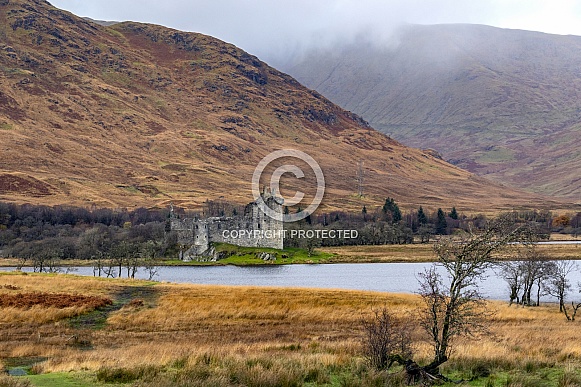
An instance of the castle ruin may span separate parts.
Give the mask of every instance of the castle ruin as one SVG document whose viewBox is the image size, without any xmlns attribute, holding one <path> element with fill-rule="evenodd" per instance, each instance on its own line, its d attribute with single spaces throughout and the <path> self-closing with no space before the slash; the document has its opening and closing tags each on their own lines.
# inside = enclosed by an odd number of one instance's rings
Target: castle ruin
<svg viewBox="0 0 581 387">
<path fill-rule="evenodd" d="M 228 217 L 211 217 L 203 219 L 195 218 L 179 218 L 171 211 L 170 216 L 171 230 L 177 232 L 178 243 L 182 248 L 180 255 L 180 259 L 188 261 L 205 257 L 211 257 L 214 253 L 211 243 L 227 243 L 247 247 L 263 247 L 279 249 L 284 249 L 284 229 L 282 220 L 273 219 L 262 212 L 256 200 L 246 206 L 243 215 Z M 265 188 L 261 196 L 266 205 L 277 212 L 282 213 L 283 199 Z"/>
</svg>

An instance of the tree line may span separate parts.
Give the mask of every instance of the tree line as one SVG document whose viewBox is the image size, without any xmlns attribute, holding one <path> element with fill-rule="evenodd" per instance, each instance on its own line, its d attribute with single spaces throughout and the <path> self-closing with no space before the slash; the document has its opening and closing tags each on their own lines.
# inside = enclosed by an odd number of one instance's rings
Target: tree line
<svg viewBox="0 0 581 387">
<path fill-rule="evenodd" d="M 152 255 L 158 258 L 176 258 L 178 250 L 175 234 L 171 232 L 169 224 L 169 209 L 155 209 L 137 208 L 133 210 L 117 210 L 102 208 L 83 208 L 67 206 L 48 206 L 20 205 L 0 202 L 0 257 L 17 257 L 39 265 L 38 269 L 47 270 L 47 263 L 70 259 L 114 259 L 120 256 L 127 256 L 127 251 L 142 256 Z M 453 207 L 429 211 L 421 207 L 403 212 L 393 198 L 386 198 L 384 204 L 375 208 L 365 207 L 359 212 L 337 211 L 326 213 L 312 214 L 300 222 L 285 224 L 285 228 L 315 229 L 358 230 L 358 237 L 353 239 L 286 239 L 285 247 L 300 247 L 310 250 L 320 246 L 402 244 L 418 241 L 428 243 L 436 236 L 450 235 L 473 228 L 482 229 L 489 221 L 485 215 L 466 216 Z M 560 228 L 566 220 L 568 225 L 576 225 L 577 217 L 554 217 L 550 212 L 530 210 L 510 213 L 516 222 L 527 222 L 535 225 L 541 234 L 547 236 L 555 227 Z M 221 201 L 207 201 L 199 212 L 189 212 L 179 208 L 175 209 L 176 216 L 184 217 L 235 216 L 244 213 L 244 207 Z"/>
<path fill-rule="evenodd" d="M 512 248 L 518 252 L 511 255 L 509 260 L 498 262 L 496 266 L 496 271 L 499 276 L 504 279 L 508 286 L 508 297 L 510 305 L 514 304 L 526 306 L 540 306 L 540 299 L 544 296 L 553 296 L 558 302 L 560 312 L 565 314 L 566 320 L 574 320 L 577 310 L 581 304 L 573 302 L 569 310 L 566 300 L 574 289 L 574 284 L 571 283 L 571 275 L 580 269 L 576 261 L 564 260 L 555 260 L 539 252 L 536 245 L 519 245 Z M 581 293 L 581 282 L 578 286 Z"/>
<path fill-rule="evenodd" d="M 122 269 L 127 271 L 128 278 L 134 276 L 138 266 L 142 266 L 158 258 L 173 254 L 178 239 L 169 231 L 168 210 L 138 208 L 134 210 L 117 210 L 98 208 L 91 209 L 63 206 L 40 206 L 0 203 L 0 257 L 15 257 L 21 260 L 20 265 L 32 265 L 35 271 L 44 272 L 59 271 L 63 260 L 79 259 L 96 261 L 98 275 L 121 276 Z"/>
<path fill-rule="evenodd" d="M 446 210 L 439 208 L 434 211 L 425 210 L 423 206 L 403 212 L 393 198 L 386 198 L 384 204 L 375 208 L 363 207 L 360 213 L 337 211 L 321 214 L 311 215 L 302 221 L 285 225 L 286 228 L 307 229 L 353 229 L 358 231 L 358 238 L 352 239 L 296 240 L 290 239 L 284 243 L 290 247 L 301 247 L 308 248 L 322 246 L 362 245 L 405 244 L 416 242 L 427 243 L 442 236 L 467 232 L 471 229 L 483 229 L 490 220 L 484 215 L 468 216 L 460 212 L 453 206 Z M 547 211 L 528 210 L 528 211 L 512 211 L 509 216 L 516 223 L 533 225 L 541 238 L 548 238 L 553 229 L 553 216 L 551 212 Z"/>
</svg>

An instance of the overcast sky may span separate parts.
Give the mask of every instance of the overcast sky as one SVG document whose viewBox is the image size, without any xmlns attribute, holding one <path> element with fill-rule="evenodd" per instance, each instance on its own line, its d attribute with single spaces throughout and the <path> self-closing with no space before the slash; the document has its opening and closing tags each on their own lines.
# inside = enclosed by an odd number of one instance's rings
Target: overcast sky
<svg viewBox="0 0 581 387">
<path fill-rule="evenodd" d="M 265 60 L 275 62 L 286 53 L 329 42 L 353 39 L 358 36 L 368 36 L 374 40 L 387 39 L 394 28 L 403 23 L 424 24 L 457 23 L 475 23 L 507 28 L 521 29 L 551 33 L 581 35 L 581 0 L 362 0 L 138 0 L 49 0 L 53 5 L 81 16 L 87 16 L 94 19 L 122 21 L 129 20 L 159 24 L 185 31 L 201 32 L 232 43 Z"/>
</svg>

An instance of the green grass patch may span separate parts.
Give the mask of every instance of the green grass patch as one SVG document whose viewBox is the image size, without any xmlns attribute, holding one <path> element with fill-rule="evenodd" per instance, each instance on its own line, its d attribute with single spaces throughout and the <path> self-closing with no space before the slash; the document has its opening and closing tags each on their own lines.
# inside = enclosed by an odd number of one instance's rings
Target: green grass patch
<svg viewBox="0 0 581 387">
<path fill-rule="evenodd" d="M 156 304 L 158 296 L 157 289 L 154 288 L 157 282 L 137 281 L 136 285 L 124 286 L 117 292 L 112 294 L 113 300 L 113 304 L 105 307 L 96 309 L 90 312 L 73 317 L 69 319 L 69 325 L 74 328 L 79 329 L 84 329 L 99 330 L 106 327 L 107 320 L 110 314 L 119 310 L 126 305 L 130 304 L 134 300 L 140 300 L 151 307 Z M 78 349 L 88 350 L 93 348 L 91 341 L 81 336 L 70 344 Z"/>
<path fill-rule="evenodd" d="M 29 380 L 34 387 L 91 387 L 96 385 L 94 378 L 87 374 L 75 373 L 53 373 L 34 375 L 29 375 L 21 378 Z"/>
<path fill-rule="evenodd" d="M 192 121 L 192 125 L 194 129 L 204 130 L 208 131 L 213 129 L 214 127 L 205 120 L 201 119 L 194 119 L 196 120 Z"/>
<path fill-rule="evenodd" d="M 502 147 L 495 147 L 478 157 L 476 161 L 480 163 L 498 163 L 512 161 L 514 160 L 514 152 L 510 149 Z"/>
<path fill-rule="evenodd" d="M 453 380 L 465 380 L 464 385 L 479 387 L 515 387 L 519 386 L 542 387 L 559 386 L 557 387 L 581 386 L 581 370 L 577 367 L 558 366 L 532 360 L 523 364 L 516 364 L 507 359 L 506 363 L 503 364 L 492 362 L 474 360 L 467 364 L 463 362 L 447 364 L 442 368 L 442 373 Z M 443 386 L 452 386 L 457 384 L 447 383 Z"/>
<path fill-rule="evenodd" d="M 102 72 L 102 77 L 107 83 L 111 84 L 124 86 L 128 86 L 133 84 L 133 80 L 126 74 L 118 72 L 106 70 Z"/>
<path fill-rule="evenodd" d="M 13 125 L 10 124 L 5 122 L 1 122 L 3 123 L 0 123 L 0 130 L 12 130 L 14 128 Z"/>
<path fill-rule="evenodd" d="M 125 190 L 130 193 L 135 194 L 141 194 L 141 190 L 140 192 L 135 186 L 127 186 L 119 185 L 115 187 L 118 188 Z"/>
<path fill-rule="evenodd" d="M 187 138 L 198 139 L 202 139 L 202 136 L 196 134 L 190 131 L 184 131 L 186 132 L 182 132 L 182 135 Z"/>
<path fill-rule="evenodd" d="M 104 30 L 107 32 L 107 33 L 114 37 L 120 38 L 124 40 L 125 40 L 125 36 L 120 32 L 111 27 L 109 27 Z"/>
<path fill-rule="evenodd" d="M 318 251 L 312 252 L 310 257 L 307 250 L 296 248 L 287 248 L 281 250 L 270 248 L 244 247 L 232 245 L 224 243 L 214 243 L 217 253 L 223 253 L 226 257 L 215 262 L 201 262 L 195 261 L 189 262 L 185 262 L 178 260 L 171 260 L 163 261 L 163 265 L 173 266 L 188 265 L 196 266 L 201 265 L 235 265 L 240 266 L 284 264 L 316 264 L 329 263 L 335 254 Z M 276 260 L 264 261 L 258 256 L 262 253 L 268 253 L 275 256 Z"/>
</svg>

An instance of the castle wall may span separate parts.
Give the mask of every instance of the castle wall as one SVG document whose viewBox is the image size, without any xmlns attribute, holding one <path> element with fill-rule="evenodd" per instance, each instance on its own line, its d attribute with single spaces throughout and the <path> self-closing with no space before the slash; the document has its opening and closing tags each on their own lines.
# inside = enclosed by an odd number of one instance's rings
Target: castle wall
<svg viewBox="0 0 581 387">
<path fill-rule="evenodd" d="M 209 247 L 209 235 L 207 222 L 191 218 L 180 219 L 172 218 L 171 221 L 171 229 L 177 233 L 178 244 L 188 247 L 190 253 L 194 255 L 202 255 Z"/>
<path fill-rule="evenodd" d="M 188 255 L 201 256 L 208 252 L 212 242 L 225 243 L 247 247 L 263 247 L 279 249 L 284 249 L 284 231 L 283 222 L 266 216 L 260 209 L 256 203 L 251 203 L 246 208 L 244 215 L 233 217 L 216 217 L 204 219 L 197 219 L 189 218 L 183 219 L 171 218 L 171 229 L 177 232 L 179 245 L 189 246 Z M 282 205 L 275 197 L 271 196 L 264 198 L 268 206 L 282 213 Z"/>
</svg>

